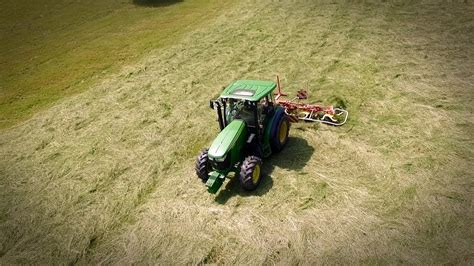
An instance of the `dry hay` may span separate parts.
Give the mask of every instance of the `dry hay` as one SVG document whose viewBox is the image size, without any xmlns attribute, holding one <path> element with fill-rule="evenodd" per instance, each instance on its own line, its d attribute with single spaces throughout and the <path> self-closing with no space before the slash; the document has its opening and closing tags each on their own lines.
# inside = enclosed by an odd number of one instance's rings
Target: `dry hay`
<svg viewBox="0 0 474 266">
<path fill-rule="evenodd" d="M 207 28 L 191 33 L 180 43 L 152 54 L 137 65 L 127 67 L 81 95 L 70 98 L 17 127 L 1 133 L 0 144 L 0 212 L 0 261 L 4 263 L 226 263 L 230 264 L 295 263 L 472 263 L 473 231 L 472 221 L 473 155 L 473 35 L 474 8 L 471 3 L 337 3 L 318 1 L 250 1 L 241 3 L 218 18 Z M 344 100 L 351 115 L 349 123 L 340 129 L 303 123 L 292 126 L 290 142 L 286 150 L 265 162 L 266 175 L 262 186 L 254 193 L 244 193 L 235 182 L 228 182 L 217 196 L 208 194 L 193 173 L 194 158 L 200 148 L 209 144 L 217 133 L 217 123 L 207 104 L 209 98 L 218 94 L 222 85 L 237 78 L 271 79 L 279 73 L 288 91 L 293 92 L 302 87 L 310 89 L 311 100 L 327 102 L 337 97 Z"/>
</svg>

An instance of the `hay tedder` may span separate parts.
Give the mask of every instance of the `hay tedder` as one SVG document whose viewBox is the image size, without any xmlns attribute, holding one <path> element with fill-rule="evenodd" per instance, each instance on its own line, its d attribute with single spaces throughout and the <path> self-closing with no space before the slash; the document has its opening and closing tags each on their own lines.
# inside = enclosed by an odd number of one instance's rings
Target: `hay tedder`
<svg viewBox="0 0 474 266">
<path fill-rule="evenodd" d="M 277 82 L 249 80 L 238 80 L 227 86 L 217 100 L 210 100 L 210 107 L 216 110 L 219 126 L 221 131 L 208 149 L 203 149 L 198 156 L 195 168 L 197 176 L 205 183 L 210 193 L 216 193 L 219 189 L 227 176 L 231 173 L 238 177 L 242 188 L 246 190 L 254 190 L 261 183 L 261 173 L 262 159 L 281 151 L 287 143 L 290 126 L 290 122 L 306 121 L 323 123 L 335 126 L 343 125 L 347 121 L 348 111 L 330 106 L 326 107 L 318 105 L 302 103 L 301 100 L 307 99 L 308 93 L 303 90 L 298 91 L 297 97 L 292 100 L 285 100 L 281 99 L 287 94 L 282 93 L 279 79 L 277 76 Z M 278 89 L 277 93 L 273 93 L 275 89 Z"/>
</svg>

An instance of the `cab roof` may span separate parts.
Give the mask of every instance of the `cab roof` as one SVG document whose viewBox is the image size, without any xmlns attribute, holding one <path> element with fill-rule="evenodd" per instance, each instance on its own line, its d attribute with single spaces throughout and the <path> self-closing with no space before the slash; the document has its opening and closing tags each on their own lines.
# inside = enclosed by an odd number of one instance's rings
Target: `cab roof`
<svg viewBox="0 0 474 266">
<path fill-rule="evenodd" d="M 237 80 L 232 83 L 226 87 L 220 96 L 222 98 L 240 99 L 252 101 L 258 101 L 270 93 L 276 88 L 277 84 L 271 81 L 249 80 Z"/>
</svg>

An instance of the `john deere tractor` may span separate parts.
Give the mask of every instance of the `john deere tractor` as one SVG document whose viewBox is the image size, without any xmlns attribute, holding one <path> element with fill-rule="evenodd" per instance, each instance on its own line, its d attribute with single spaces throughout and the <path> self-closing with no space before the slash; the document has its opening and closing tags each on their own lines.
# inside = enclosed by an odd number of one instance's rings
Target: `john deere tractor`
<svg viewBox="0 0 474 266">
<path fill-rule="evenodd" d="M 221 131 L 208 149 L 203 149 L 197 158 L 195 168 L 197 176 L 205 183 L 210 193 L 216 193 L 219 189 L 227 176 L 231 173 L 238 178 L 243 189 L 248 190 L 255 190 L 262 180 L 262 159 L 281 151 L 287 143 L 290 124 L 283 108 L 277 105 L 272 93 L 278 84 L 270 81 L 238 80 L 226 87 L 218 99 L 210 101 L 210 107 L 217 112 L 219 126 Z"/>
</svg>

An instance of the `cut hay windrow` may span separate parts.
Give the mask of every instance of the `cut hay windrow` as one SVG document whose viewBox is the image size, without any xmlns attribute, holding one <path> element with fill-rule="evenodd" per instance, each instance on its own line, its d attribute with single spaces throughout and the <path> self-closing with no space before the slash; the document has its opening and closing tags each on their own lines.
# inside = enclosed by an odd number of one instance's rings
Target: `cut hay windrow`
<svg viewBox="0 0 474 266">
<path fill-rule="evenodd" d="M 187 33 L 183 39 L 169 47 L 151 51 L 137 64 L 124 66 L 121 71 L 105 78 L 85 92 L 66 99 L 19 125 L 0 132 L 0 264 L 286 264 L 472 264 L 473 229 L 472 189 L 474 173 L 473 66 L 472 32 L 474 9 L 471 1 L 434 2 L 422 1 L 397 2 L 279 1 L 240 1 L 201 28 Z M 340 106 L 351 112 L 344 127 L 323 126 L 318 123 L 294 123 L 284 152 L 271 157 L 262 167 L 262 178 L 256 191 L 247 192 L 231 179 L 213 196 L 196 179 L 194 165 L 199 150 L 211 144 L 220 128 L 208 106 L 210 98 L 216 98 L 229 81 L 240 79 L 258 80 L 279 75 L 288 94 L 296 95 L 298 90 L 308 88 L 308 102 Z"/>
</svg>

